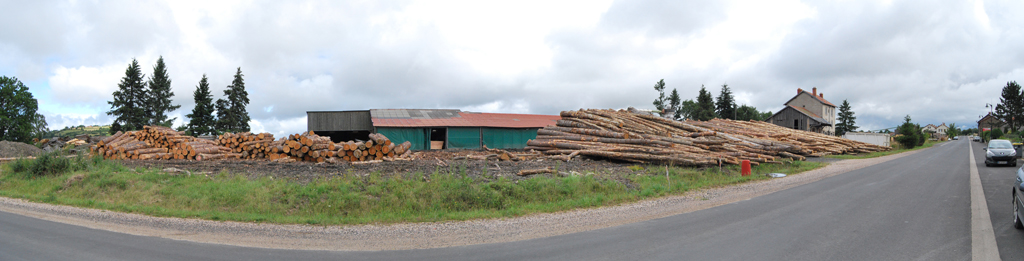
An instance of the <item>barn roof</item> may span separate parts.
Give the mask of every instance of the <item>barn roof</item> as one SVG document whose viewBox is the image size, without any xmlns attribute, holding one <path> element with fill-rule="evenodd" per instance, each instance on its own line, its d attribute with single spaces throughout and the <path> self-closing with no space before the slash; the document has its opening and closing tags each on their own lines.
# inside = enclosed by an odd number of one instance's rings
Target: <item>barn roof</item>
<svg viewBox="0 0 1024 261">
<path fill-rule="evenodd" d="M 830 125 L 827 121 L 816 114 L 802 107 L 798 107 L 790 105 L 785 105 L 787 106 L 777 112 L 768 118 L 773 118 L 777 115 L 788 109 L 791 109 L 803 114 L 812 120 L 819 123 L 819 125 Z"/>
<path fill-rule="evenodd" d="M 458 110 L 420 109 L 370 109 L 373 126 L 378 127 L 487 127 L 510 128 L 540 128 L 550 125 L 554 125 L 561 117 L 557 115 L 515 114 L 465 112 Z"/>
</svg>

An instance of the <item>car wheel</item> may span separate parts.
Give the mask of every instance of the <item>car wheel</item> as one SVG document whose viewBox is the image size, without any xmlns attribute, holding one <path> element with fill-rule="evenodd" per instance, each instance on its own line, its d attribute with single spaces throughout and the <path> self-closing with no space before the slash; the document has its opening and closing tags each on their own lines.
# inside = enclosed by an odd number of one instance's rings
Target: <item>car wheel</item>
<svg viewBox="0 0 1024 261">
<path fill-rule="evenodd" d="M 1016 195 L 1013 195 L 1013 219 L 1014 227 L 1017 229 L 1024 229 L 1024 224 L 1021 220 L 1019 214 L 1019 204 L 1018 204 Z"/>
</svg>

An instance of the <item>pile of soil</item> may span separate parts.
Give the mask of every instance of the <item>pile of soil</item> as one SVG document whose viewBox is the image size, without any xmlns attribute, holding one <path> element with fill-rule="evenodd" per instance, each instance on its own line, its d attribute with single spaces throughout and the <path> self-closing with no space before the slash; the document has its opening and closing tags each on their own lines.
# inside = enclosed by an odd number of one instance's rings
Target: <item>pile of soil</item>
<svg viewBox="0 0 1024 261">
<path fill-rule="evenodd" d="M 32 145 L 24 143 L 7 141 L 0 141 L 0 158 L 24 157 L 33 156 L 37 156 L 41 154 L 42 150 Z"/>
<path fill-rule="evenodd" d="M 269 177 L 292 180 L 304 183 L 321 178 L 356 175 L 363 176 L 375 173 L 385 176 L 400 175 L 405 178 L 429 178 L 433 175 L 455 174 L 468 176 L 476 180 L 492 180 L 500 178 L 518 180 L 533 177 L 515 175 L 521 170 L 552 168 L 558 170 L 558 174 L 538 174 L 541 175 L 593 175 L 606 179 L 619 180 L 630 174 L 638 174 L 644 170 L 629 167 L 635 165 L 588 159 L 584 157 L 566 162 L 554 160 L 507 161 L 483 160 L 452 160 L 454 156 L 475 155 L 483 155 L 489 152 L 468 150 L 460 151 L 435 151 L 423 152 L 414 160 L 359 164 L 310 163 L 306 162 L 283 163 L 255 160 L 228 160 L 206 161 L 166 160 L 121 160 L 126 167 L 175 168 L 197 173 L 216 174 L 223 172 L 244 175 L 251 178 Z"/>
</svg>

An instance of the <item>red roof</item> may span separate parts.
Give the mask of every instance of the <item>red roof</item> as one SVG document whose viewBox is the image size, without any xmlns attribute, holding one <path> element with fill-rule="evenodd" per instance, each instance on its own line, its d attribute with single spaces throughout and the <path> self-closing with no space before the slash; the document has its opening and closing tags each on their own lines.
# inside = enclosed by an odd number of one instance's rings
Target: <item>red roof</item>
<svg viewBox="0 0 1024 261">
<path fill-rule="evenodd" d="M 488 127 L 511 128 L 541 128 L 550 125 L 554 125 L 561 117 L 557 115 L 512 114 L 492 113 L 476 113 L 458 112 L 460 117 L 456 117 L 435 119 L 416 119 L 372 118 L 372 122 L 375 127 Z"/>
</svg>

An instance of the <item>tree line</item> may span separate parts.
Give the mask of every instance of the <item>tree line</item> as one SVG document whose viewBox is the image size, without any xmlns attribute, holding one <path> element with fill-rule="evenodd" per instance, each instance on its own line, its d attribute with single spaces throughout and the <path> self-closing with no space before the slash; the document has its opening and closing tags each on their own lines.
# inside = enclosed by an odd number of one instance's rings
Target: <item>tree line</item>
<svg viewBox="0 0 1024 261">
<path fill-rule="evenodd" d="M 141 130 L 145 125 L 156 125 L 170 127 L 176 118 L 169 118 L 168 114 L 182 106 L 172 104 L 171 80 L 167 71 L 162 55 L 158 60 L 148 81 L 143 81 L 144 76 L 136 59 L 132 60 L 113 95 L 113 100 L 107 102 L 112 108 L 105 113 L 115 118 L 109 132 Z M 245 132 L 250 130 L 249 122 L 250 118 L 245 107 L 249 104 L 248 94 L 245 87 L 242 71 L 239 66 L 232 82 L 224 91 L 224 97 L 214 102 L 209 87 L 207 76 L 203 75 L 193 94 L 196 105 L 190 114 L 186 115 L 189 119 L 188 123 L 177 129 L 193 136 L 218 134 L 226 132 Z"/>
<path fill-rule="evenodd" d="M 666 84 L 662 78 L 654 85 L 654 89 L 659 92 L 659 97 L 654 100 L 653 104 L 661 116 L 665 116 L 666 111 L 674 111 L 672 118 L 676 120 L 681 120 L 685 119 L 706 121 L 712 119 L 717 118 L 737 120 L 753 120 L 764 121 L 774 113 L 769 111 L 761 112 L 752 106 L 744 105 L 737 106 L 731 91 L 727 84 L 723 84 L 719 96 L 714 99 L 708 90 L 702 85 L 695 100 L 689 99 L 682 101 L 677 89 L 673 88 L 669 96 L 665 95 Z"/>
<path fill-rule="evenodd" d="M 731 91 L 727 84 L 723 84 L 718 97 L 713 98 L 702 84 L 695 101 L 691 98 L 682 102 L 677 89 L 673 88 L 669 96 L 665 95 L 666 84 L 662 78 L 653 87 L 660 94 L 652 103 L 663 118 L 666 112 L 674 111 L 673 119 L 678 120 L 684 119 L 706 121 L 716 118 L 745 121 L 749 120 L 764 121 L 774 114 L 770 111 L 759 112 L 755 107 L 743 104 L 737 107 Z M 840 107 L 835 130 L 837 136 L 841 136 L 848 132 L 857 130 L 856 119 L 849 103 L 845 99 Z"/>
</svg>

